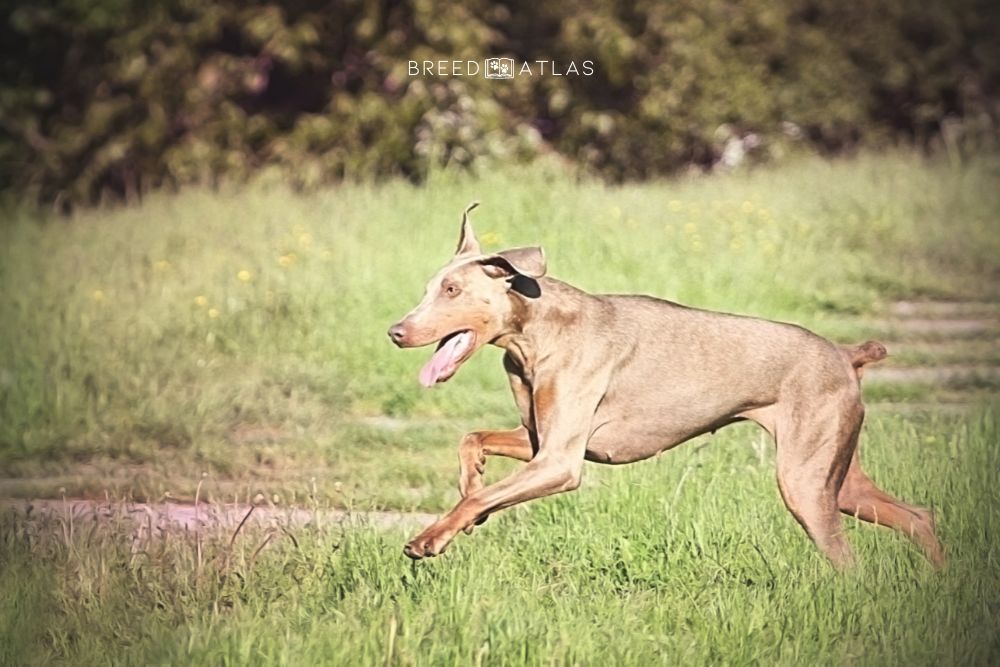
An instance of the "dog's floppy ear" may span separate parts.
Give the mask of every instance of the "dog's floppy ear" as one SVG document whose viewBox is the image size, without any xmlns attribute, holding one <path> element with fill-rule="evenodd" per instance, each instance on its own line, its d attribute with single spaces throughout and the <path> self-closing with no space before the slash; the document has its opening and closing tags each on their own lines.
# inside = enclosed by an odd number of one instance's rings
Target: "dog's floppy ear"
<svg viewBox="0 0 1000 667">
<path fill-rule="evenodd" d="M 456 252 L 456 256 L 469 255 L 477 255 L 481 254 L 481 250 L 480 245 L 474 234 L 468 214 L 479 205 L 479 201 L 474 201 L 463 212 L 460 236 Z"/>
<path fill-rule="evenodd" d="M 487 274 L 493 277 L 510 277 L 519 275 L 534 279 L 538 279 L 545 275 L 547 269 L 544 251 L 539 247 L 522 247 L 503 251 L 483 258 L 480 262 Z"/>
</svg>

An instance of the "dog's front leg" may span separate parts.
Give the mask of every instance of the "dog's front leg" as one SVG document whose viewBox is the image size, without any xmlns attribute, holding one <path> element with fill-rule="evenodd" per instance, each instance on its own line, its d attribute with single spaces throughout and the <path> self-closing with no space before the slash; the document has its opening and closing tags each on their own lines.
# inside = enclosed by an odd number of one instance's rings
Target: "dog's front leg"
<svg viewBox="0 0 1000 667">
<path fill-rule="evenodd" d="M 560 397 L 553 389 L 543 389 L 535 395 L 536 423 L 540 425 L 538 453 L 522 468 L 503 480 L 468 494 L 447 514 L 410 541 L 404 548 L 405 554 L 414 559 L 440 554 L 458 533 L 494 512 L 525 501 L 577 488 L 580 482 L 585 451 L 594 410 L 601 397 L 598 392 L 588 400 L 588 392 L 582 392 Z"/>
<path fill-rule="evenodd" d="M 529 431 L 526 427 L 522 426 L 512 430 L 472 432 L 463 437 L 459 447 L 459 490 L 463 498 L 483 488 L 482 476 L 485 470 L 486 456 L 501 456 L 528 462 L 533 458 L 534 452 Z"/>
<path fill-rule="evenodd" d="M 540 454 L 524 467 L 505 479 L 471 494 L 458 503 L 456 507 L 409 542 L 403 549 L 407 556 L 415 559 L 440 554 L 458 532 L 472 525 L 481 517 L 521 502 L 577 488 L 582 470 L 583 459 L 582 451 L 578 459 L 563 459 L 558 456 Z"/>
</svg>

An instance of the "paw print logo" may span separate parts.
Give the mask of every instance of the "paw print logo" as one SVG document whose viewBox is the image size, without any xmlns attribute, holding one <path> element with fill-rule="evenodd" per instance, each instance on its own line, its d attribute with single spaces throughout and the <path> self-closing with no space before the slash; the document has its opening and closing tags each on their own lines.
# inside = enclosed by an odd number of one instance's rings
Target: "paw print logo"
<svg viewBox="0 0 1000 667">
<path fill-rule="evenodd" d="M 488 79 L 509 79 L 513 78 L 514 68 L 514 62 L 512 58 L 491 58 L 486 60 L 485 77 Z"/>
</svg>

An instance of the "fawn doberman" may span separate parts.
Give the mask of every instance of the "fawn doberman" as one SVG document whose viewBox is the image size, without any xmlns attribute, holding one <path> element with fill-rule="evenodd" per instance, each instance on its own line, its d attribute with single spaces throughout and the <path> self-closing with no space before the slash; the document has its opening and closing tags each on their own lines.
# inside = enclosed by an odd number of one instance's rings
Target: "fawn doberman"
<svg viewBox="0 0 1000 667">
<path fill-rule="evenodd" d="M 503 362 L 522 421 L 517 429 L 468 433 L 459 444 L 461 502 L 404 546 L 404 553 L 414 559 L 440 554 L 460 531 L 468 531 L 492 513 L 525 501 L 578 488 L 585 460 L 611 465 L 644 460 L 699 435 L 741 420 L 755 421 L 775 438 L 778 486 L 788 509 L 835 567 L 850 565 L 854 555 L 842 529 L 841 513 L 901 531 L 919 545 L 936 566 L 945 562 L 931 511 L 899 501 L 878 488 L 861 469 L 856 448 L 864 414 L 859 384 L 863 365 L 885 358 L 885 347 L 872 341 L 856 346 L 839 346 L 799 326 L 693 308 L 644 295 L 593 295 L 546 276 L 546 259 L 540 247 L 524 247 L 484 255 L 467 217 L 475 202 L 463 214 L 459 244 L 453 259 L 430 279 L 422 302 L 387 332 L 398 347 L 438 346 L 419 374 L 420 383 L 428 387 L 451 378 L 464 361 L 486 343 L 505 349 Z M 482 476 L 487 455 L 516 458 L 527 464 L 503 480 L 485 487 Z"/>
</svg>

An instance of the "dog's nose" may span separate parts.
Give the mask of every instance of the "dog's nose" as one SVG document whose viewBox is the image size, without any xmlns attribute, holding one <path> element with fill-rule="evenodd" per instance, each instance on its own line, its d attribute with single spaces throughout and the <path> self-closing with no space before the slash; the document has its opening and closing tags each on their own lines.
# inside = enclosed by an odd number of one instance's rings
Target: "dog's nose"
<svg viewBox="0 0 1000 667">
<path fill-rule="evenodd" d="M 390 327 L 388 331 L 388 335 L 393 342 L 397 345 L 401 345 L 405 338 L 405 328 L 400 322 Z"/>
</svg>

